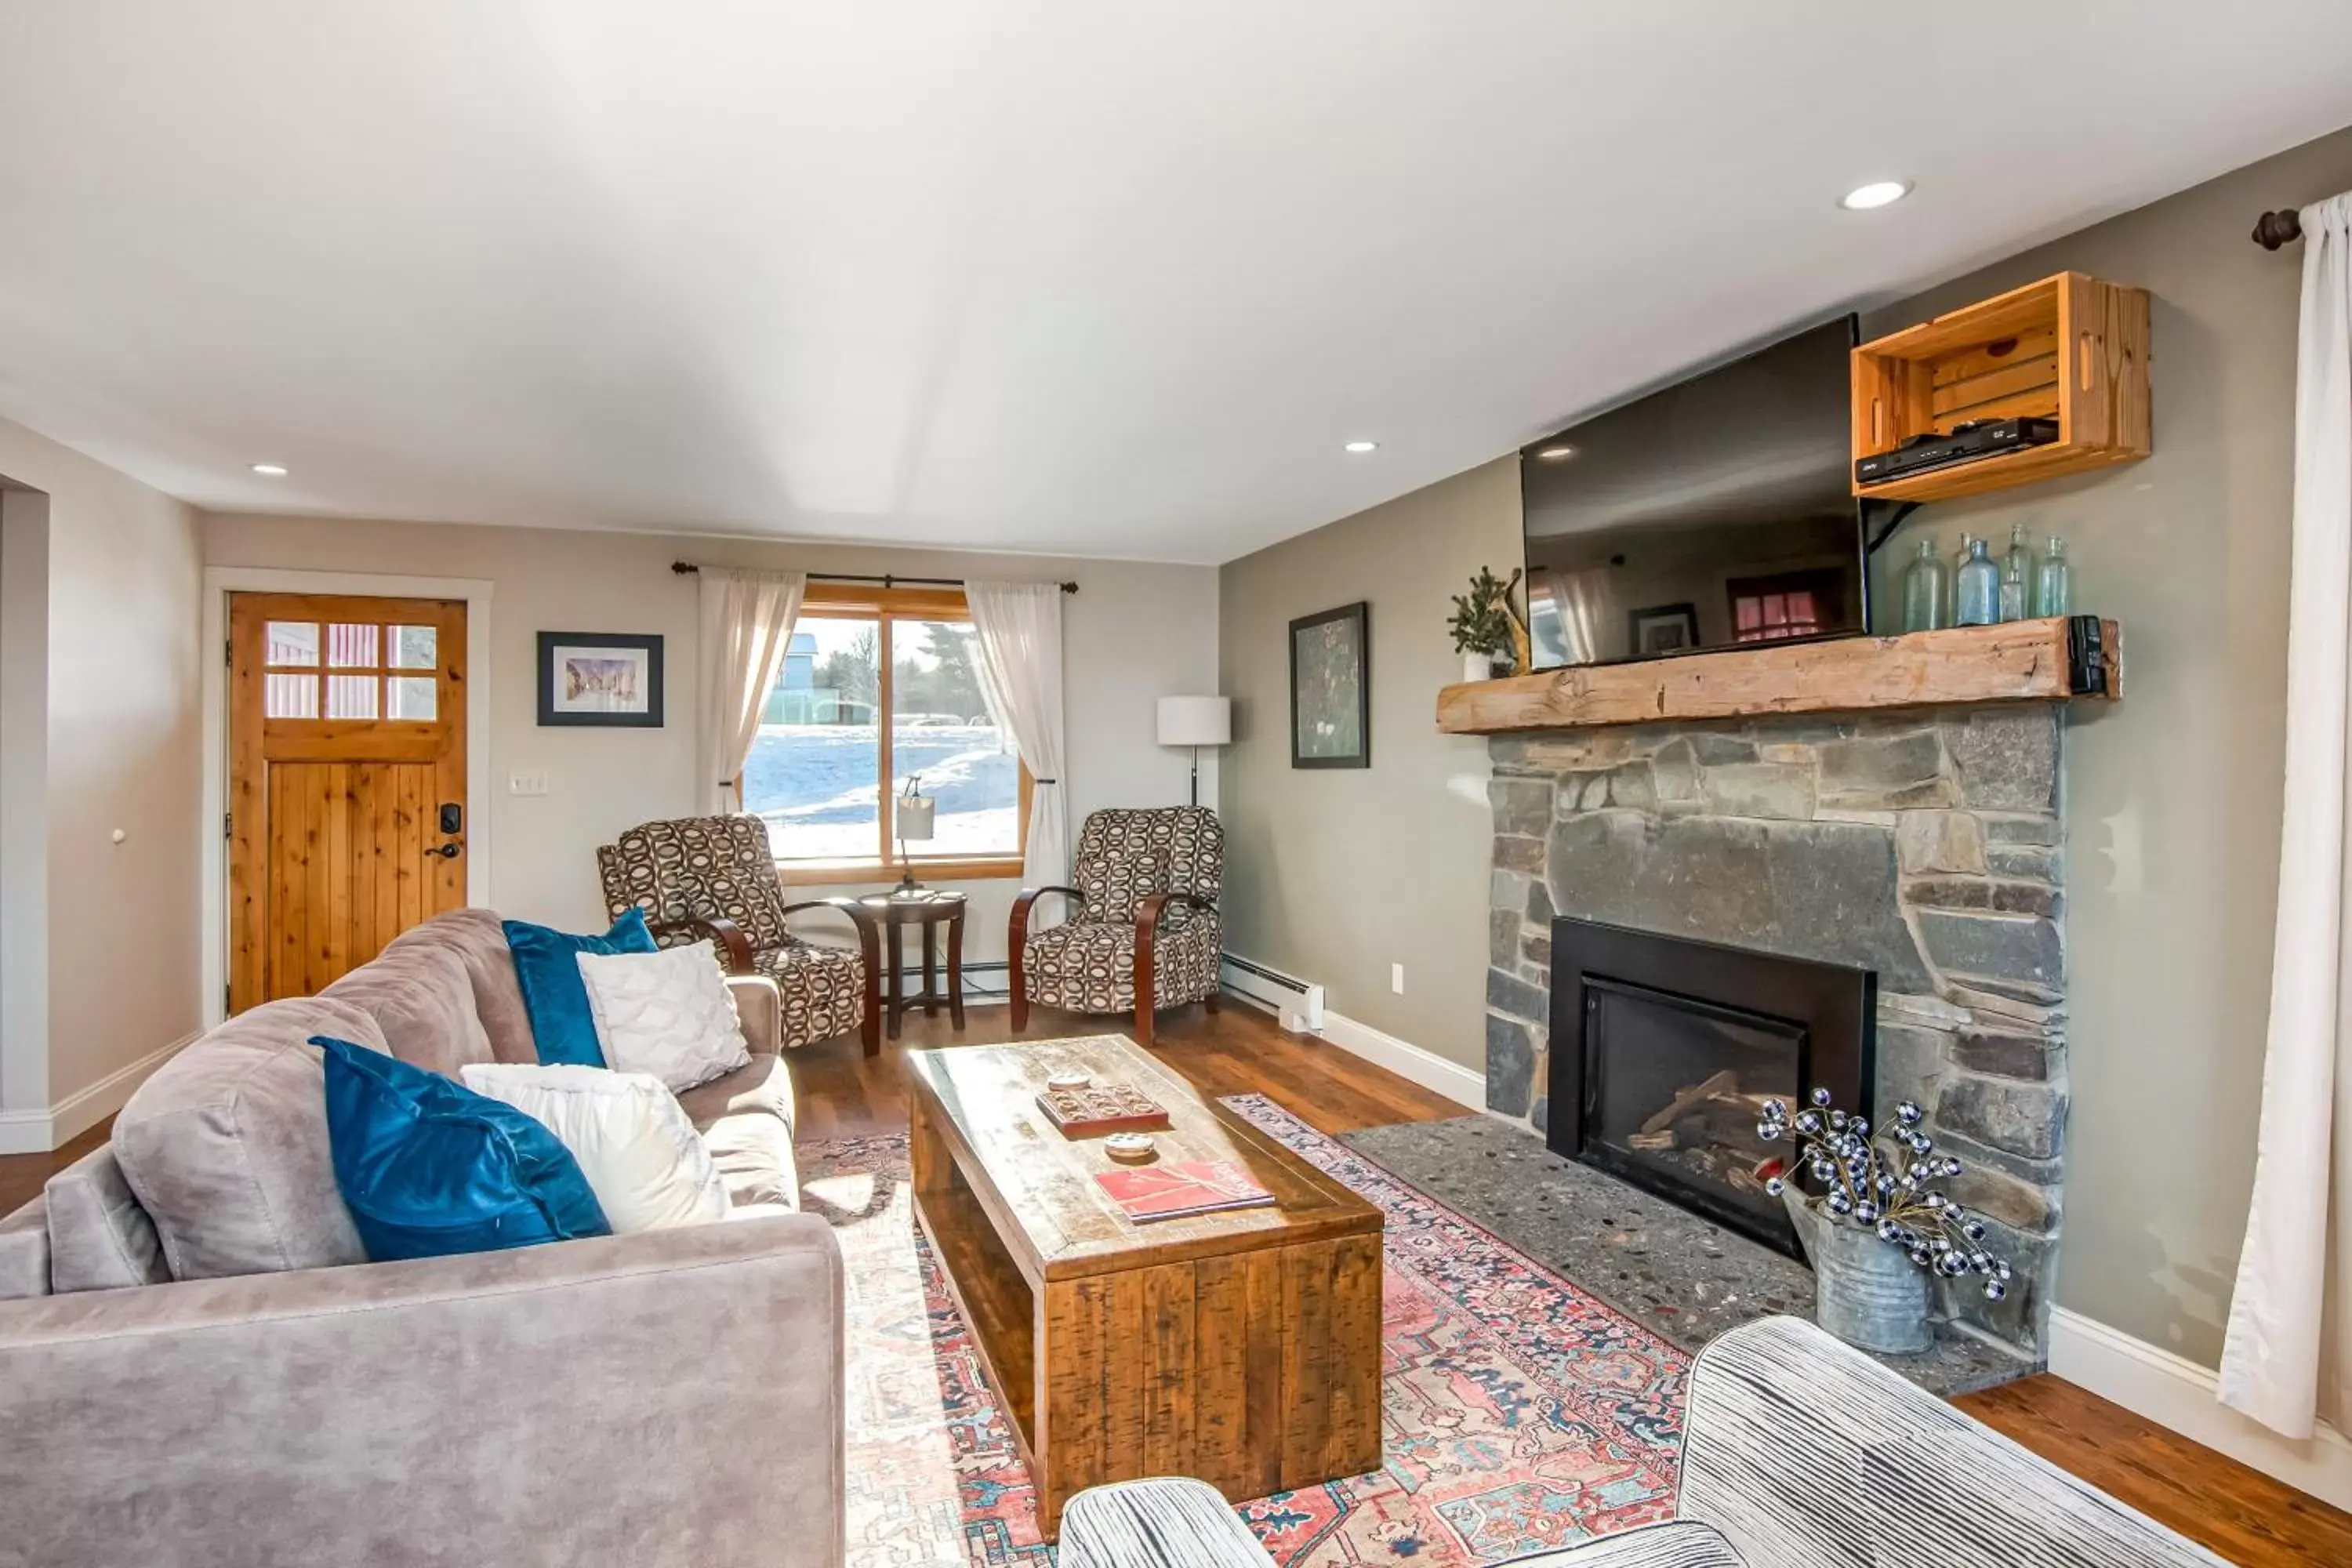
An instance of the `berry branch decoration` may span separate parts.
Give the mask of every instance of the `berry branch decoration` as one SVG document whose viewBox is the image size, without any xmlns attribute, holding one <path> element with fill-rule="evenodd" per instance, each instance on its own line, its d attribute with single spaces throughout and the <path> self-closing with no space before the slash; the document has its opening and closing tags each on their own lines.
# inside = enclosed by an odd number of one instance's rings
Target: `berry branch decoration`
<svg viewBox="0 0 2352 1568">
<path fill-rule="evenodd" d="M 1936 1152 L 1933 1139 L 1919 1129 L 1925 1112 L 1908 1100 L 1897 1106 L 1896 1124 L 1874 1140 L 1867 1119 L 1831 1108 L 1831 1092 L 1816 1087 L 1810 1105 L 1790 1119 L 1787 1106 L 1778 1099 L 1765 1101 L 1757 1132 L 1765 1142 L 1792 1141 L 1798 1147 L 1790 1160 L 1772 1159 L 1758 1169 L 1769 1194 L 1781 1195 L 1791 1166 L 1801 1167 L 1827 1190 L 1813 1202 L 1833 1219 L 1874 1231 L 1881 1240 L 1903 1249 L 1915 1264 L 1945 1279 L 1981 1276 L 1985 1298 L 1997 1301 L 2005 1297 L 2012 1268 L 1985 1250 L 1986 1225 L 1928 1184 L 1964 1173 L 1962 1161 Z"/>
</svg>

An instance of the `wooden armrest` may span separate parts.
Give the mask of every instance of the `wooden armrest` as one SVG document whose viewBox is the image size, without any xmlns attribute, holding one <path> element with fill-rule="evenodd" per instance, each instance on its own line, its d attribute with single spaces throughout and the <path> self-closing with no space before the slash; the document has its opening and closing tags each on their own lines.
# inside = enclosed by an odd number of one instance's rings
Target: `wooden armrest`
<svg viewBox="0 0 2352 1568">
<path fill-rule="evenodd" d="M 862 984 L 864 1012 L 861 1023 L 862 1046 L 867 1056 L 877 1054 L 880 1047 L 882 954 L 879 923 L 872 910 L 851 898 L 836 897 L 792 902 L 780 912 L 787 919 L 794 913 L 822 909 L 848 917 L 856 931 L 863 969 Z"/>
<path fill-rule="evenodd" d="M 1022 889 L 1013 904 L 1009 923 L 1008 943 L 1013 962 L 1016 967 L 1021 963 L 1020 955 L 1027 936 L 1033 907 L 1039 899 L 1048 895 L 1061 895 L 1075 900 L 1083 908 L 1086 896 L 1080 889 L 1064 885 L 1047 885 Z"/>
<path fill-rule="evenodd" d="M 691 918 L 656 924 L 649 922 L 648 930 L 657 942 L 664 936 L 680 936 L 711 940 L 723 954 L 729 974 L 748 975 L 756 973 L 752 949 L 747 935 L 734 921 L 720 916 Z"/>
</svg>

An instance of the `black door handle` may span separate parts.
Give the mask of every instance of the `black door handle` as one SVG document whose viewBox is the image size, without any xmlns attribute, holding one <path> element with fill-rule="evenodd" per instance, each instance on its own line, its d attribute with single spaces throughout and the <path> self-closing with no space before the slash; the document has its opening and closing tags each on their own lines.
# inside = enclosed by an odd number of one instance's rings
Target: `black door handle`
<svg viewBox="0 0 2352 1568">
<path fill-rule="evenodd" d="M 426 857 L 437 857 L 446 859 L 454 859 L 461 854 L 461 846 L 456 842 L 448 842 L 425 851 Z"/>
</svg>

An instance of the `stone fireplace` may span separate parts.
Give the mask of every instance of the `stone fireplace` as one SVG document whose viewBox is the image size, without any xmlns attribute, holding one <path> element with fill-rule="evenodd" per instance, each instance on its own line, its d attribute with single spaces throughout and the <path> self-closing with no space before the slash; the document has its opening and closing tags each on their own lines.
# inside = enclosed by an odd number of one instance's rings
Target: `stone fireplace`
<svg viewBox="0 0 2352 1568">
<path fill-rule="evenodd" d="M 2058 711 L 2049 703 L 1862 714 L 1851 719 L 1776 718 L 1549 731 L 1492 739 L 1494 837 L 1486 1028 L 1488 1109 L 1549 1135 L 1563 1115 L 1551 1092 L 1564 1078 L 1553 1058 L 1554 920 L 1564 917 L 1869 973 L 1874 979 L 1871 1098 L 1881 1116 L 1907 1098 L 1927 1109 L 1927 1131 L 1970 1166 L 1953 1193 L 1989 1221 L 2019 1280 L 2007 1300 L 1991 1304 L 1966 1288 L 1945 1290 L 1945 1313 L 2034 1352 L 2054 1280 L 2066 1098 Z M 1769 1055 L 1770 1032 L 1735 1016 L 1727 1040 Z M 1625 1004 L 1614 1026 L 1637 1032 L 1658 1020 Z M 1653 1155 L 1675 1118 L 1646 1134 Z"/>
</svg>

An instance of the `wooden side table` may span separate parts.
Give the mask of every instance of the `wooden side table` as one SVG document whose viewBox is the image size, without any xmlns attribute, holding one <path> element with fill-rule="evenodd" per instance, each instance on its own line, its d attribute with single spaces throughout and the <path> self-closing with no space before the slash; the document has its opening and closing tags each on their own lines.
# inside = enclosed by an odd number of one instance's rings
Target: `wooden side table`
<svg viewBox="0 0 2352 1568">
<path fill-rule="evenodd" d="M 960 892 L 923 889 L 916 896 L 868 895 L 856 901 L 872 913 L 883 931 L 887 966 L 885 1008 L 887 1037 L 898 1038 L 902 1016 L 910 1007 L 919 1004 L 927 1016 L 935 1016 L 940 1002 L 946 1001 L 953 1028 L 961 1031 L 965 1026 L 961 974 L 961 961 L 967 899 Z M 921 945 L 923 989 L 916 997 L 906 996 L 901 932 L 909 926 L 918 928 Z M 933 930 L 943 923 L 947 927 L 946 990 L 943 998 L 939 987 Z"/>
</svg>

